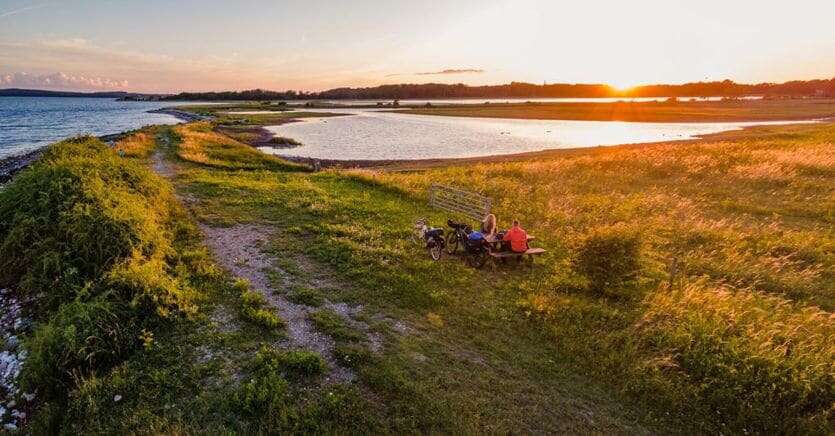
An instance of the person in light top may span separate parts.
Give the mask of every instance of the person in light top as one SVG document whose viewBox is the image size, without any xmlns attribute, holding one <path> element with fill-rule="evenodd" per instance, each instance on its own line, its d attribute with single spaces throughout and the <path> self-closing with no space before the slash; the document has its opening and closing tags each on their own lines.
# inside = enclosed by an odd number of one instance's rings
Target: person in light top
<svg viewBox="0 0 835 436">
<path fill-rule="evenodd" d="M 495 215 L 491 213 L 486 216 L 482 222 L 481 231 L 484 237 L 489 240 L 493 240 L 498 232 L 497 225 L 497 220 Z"/>
<path fill-rule="evenodd" d="M 511 227 L 504 235 L 502 240 L 510 242 L 511 249 L 513 252 L 522 253 L 528 250 L 527 235 L 525 230 L 521 228 L 518 220 L 514 219 Z"/>
</svg>

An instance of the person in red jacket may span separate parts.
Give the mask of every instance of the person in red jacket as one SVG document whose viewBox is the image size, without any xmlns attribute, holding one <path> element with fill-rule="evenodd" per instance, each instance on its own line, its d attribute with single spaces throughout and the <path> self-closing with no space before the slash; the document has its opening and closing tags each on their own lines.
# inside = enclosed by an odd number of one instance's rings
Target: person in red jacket
<svg viewBox="0 0 835 436">
<path fill-rule="evenodd" d="M 511 251 L 521 253 L 526 251 L 528 248 L 526 231 L 520 227 L 518 220 L 513 220 L 512 227 L 505 234 L 502 241 L 510 241 Z"/>
</svg>

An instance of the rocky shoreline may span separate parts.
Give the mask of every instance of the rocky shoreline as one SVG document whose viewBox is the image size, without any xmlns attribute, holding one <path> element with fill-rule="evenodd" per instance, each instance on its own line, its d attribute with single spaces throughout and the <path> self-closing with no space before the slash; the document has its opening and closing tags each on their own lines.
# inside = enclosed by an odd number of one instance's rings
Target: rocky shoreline
<svg viewBox="0 0 835 436">
<path fill-rule="evenodd" d="M 0 159 L 0 184 L 7 182 L 18 172 L 30 165 L 39 159 L 45 150 L 42 148 L 21 155 L 11 156 L 6 158 Z"/>
</svg>

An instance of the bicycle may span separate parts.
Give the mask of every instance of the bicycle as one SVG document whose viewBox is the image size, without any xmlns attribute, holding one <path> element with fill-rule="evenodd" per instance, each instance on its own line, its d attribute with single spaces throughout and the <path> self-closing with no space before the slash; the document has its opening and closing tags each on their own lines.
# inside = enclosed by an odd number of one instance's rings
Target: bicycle
<svg viewBox="0 0 835 436">
<path fill-rule="evenodd" d="M 418 244 L 423 243 L 429 254 L 431 259 L 437 262 L 441 257 L 445 243 L 444 233 L 442 228 L 434 228 L 430 227 L 425 219 L 419 219 L 415 222 L 411 236 L 413 241 Z"/>
<path fill-rule="evenodd" d="M 465 261 L 470 266 L 478 269 L 484 266 L 490 253 L 490 245 L 483 239 L 466 239 L 464 244 L 466 249 L 465 254 L 466 254 Z"/>
<path fill-rule="evenodd" d="M 457 223 L 451 220 L 448 220 L 447 225 L 453 229 L 449 230 L 446 235 L 446 250 L 448 254 L 453 255 L 457 250 L 459 244 L 463 245 L 468 238 L 467 234 L 470 227 L 463 223 Z"/>
</svg>

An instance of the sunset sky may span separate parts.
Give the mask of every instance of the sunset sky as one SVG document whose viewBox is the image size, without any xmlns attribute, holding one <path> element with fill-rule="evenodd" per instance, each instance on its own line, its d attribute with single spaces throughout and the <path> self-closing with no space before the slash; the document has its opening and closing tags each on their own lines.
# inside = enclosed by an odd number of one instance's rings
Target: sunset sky
<svg viewBox="0 0 835 436">
<path fill-rule="evenodd" d="M 777 2 L 721 0 L 679 1 L 670 0 L 600 1 L 475 0 L 431 1 L 365 0 L 346 2 L 324 1 L 254 1 L 67 0 L 48 2 L 37 0 L 0 0 L 0 88 L 13 87 L 90 90 L 117 89 L 158 92 L 261 88 L 319 90 L 343 86 L 370 86 L 387 83 L 445 83 L 494 84 L 512 81 L 608 83 L 620 87 L 638 84 L 732 79 L 741 83 L 835 77 L 835 0 L 801 0 Z"/>
</svg>

